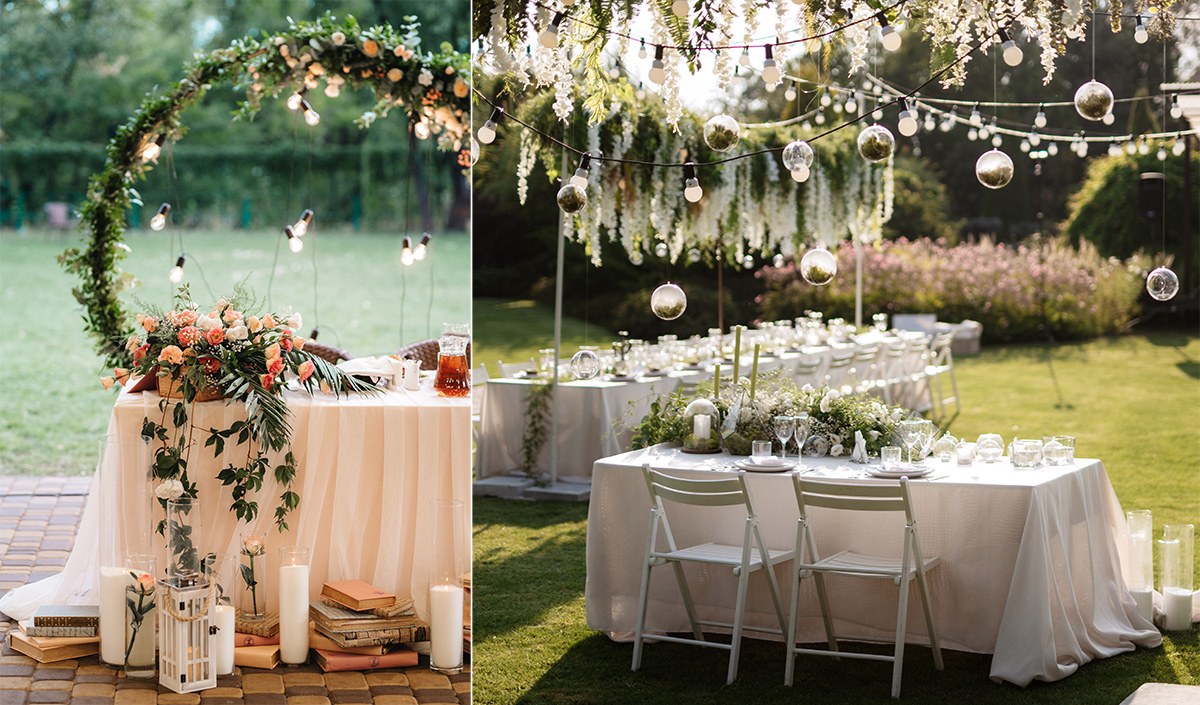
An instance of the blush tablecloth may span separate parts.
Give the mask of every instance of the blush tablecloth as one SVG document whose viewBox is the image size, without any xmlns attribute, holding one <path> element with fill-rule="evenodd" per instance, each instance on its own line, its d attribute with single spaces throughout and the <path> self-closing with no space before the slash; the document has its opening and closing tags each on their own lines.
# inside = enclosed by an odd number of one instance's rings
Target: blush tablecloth
<svg viewBox="0 0 1200 705">
<path fill-rule="evenodd" d="M 359 578 L 398 595 L 413 597 L 418 615 L 428 619 L 427 600 L 433 537 L 429 530 L 433 499 L 457 499 L 465 502 L 458 543 L 461 573 L 469 570 L 470 532 L 470 398 L 441 398 L 426 380 L 419 391 L 391 391 L 373 395 L 336 396 L 284 391 L 293 431 L 291 448 L 298 466 L 293 488 L 300 496 L 300 505 L 288 517 L 289 530 L 281 534 L 274 527 L 274 509 L 281 491 L 269 470 L 262 489 L 255 493 L 260 512 L 252 526 L 267 537 L 267 568 L 264 584 L 268 609 L 275 609 L 277 549 L 282 546 L 306 546 L 312 550 L 310 595 L 319 595 L 324 581 Z M 0 607 L 9 616 L 24 620 L 42 604 L 96 604 L 97 555 L 102 527 L 110 525 L 113 508 L 99 506 L 102 487 L 136 482 L 147 468 L 117 461 L 113 453 L 97 472 L 72 552 L 61 574 L 8 592 Z M 241 403 L 197 403 L 191 413 L 197 431 L 188 467 L 189 478 L 197 483 L 202 517 L 200 552 L 237 553 L 243 525 L 230 510 L 232 490 L 215 479 L 221 467 L 244 460 L 246 448 L 227 443 L 224 457 L 214 459 L 212 449 L 203 447 L 207 428 L 225 428 L 245 414 Z M 107 434 L 129 440 L 138 437 L 145 414 L 160 417 L 158 394 L 122 392 L 114 407 Z M 152 536 L 159 569 L 166 565 L 166 538 Z M 163 514 L 155 501 L 155 523 Z"/>
<path fill-rule="evenodd" d="M 1161 643 L 1159 632 L 1138 614 L 1119 567 L 1129 539 L 1125 518 L 1100 461 L 1079 459 L 1071 466 L 1016 471 L 1006 463 L 965 468 L 947 466 L 909 484 L 924 554 L 942 558 L 929 577 L 936 625 L 943 648 L 993 654 L 991 677 L 1025 685 L 1035 679 L 1051 681 L 1065 677 L 1090 660 Z M 731 457 L 686 455 L 663 445 L 598 460 L 593 471 L 587 534 L 586 610 L 588 627 L 607 632 L 632 631 L 635 627 L 642 561 L 649 518 L 649 496 L 639 468 L 645 462 L 655 469 L 701 478 L 731 472 Z M 854 636 L 889 639 L 894 637 L 897 587 L 884 582 L 834 577 L 828 583 L 836 632 Z M 815 509 L 812 522 L 822 556 L 846 549 L 877 555 L 899 555 L 903 519 Z M 790 474 L 749 473 L 748 485 L 769 548 L 794 548 L 798 512 Z M 671 505 L 667 509 L 677 541 L 689 543 L 694 539 L 740 544 L 745 518 L 739 507 L 705 508 Z M 707 566 L 686 566 L 699 618 L 731 622 L 737 581 L 726 571 Z M 661 632 L 690 630 L 672 571 L 654 571 L 646 629 Z M 813 581 L 803 582 L 798 637 L 803 642 L 825 641 Z M 745 623 L 766 627 L 777 626 L 763 575 L 752 576 Z M 831 459 L 805 459 L 813 477 L 854 478 L 861 471 Z M 791 586 L 789 562 L 777 568 L 786 610 Z M 907 629 L 913 641 L 927 641 L 924 619 L 909 619 Z M 916 591 L 912 590 L 909 615 L 922 614 Z M 887 482 L 868 477 L 861 482 Z"/>
</svg>

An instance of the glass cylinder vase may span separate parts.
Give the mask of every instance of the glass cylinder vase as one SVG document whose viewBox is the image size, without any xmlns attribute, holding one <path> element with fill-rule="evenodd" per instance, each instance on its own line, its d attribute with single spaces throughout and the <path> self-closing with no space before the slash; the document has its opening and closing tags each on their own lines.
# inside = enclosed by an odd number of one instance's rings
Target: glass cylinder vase
<svg viewBox="0 0 1200 705">
<path fill-rule="evenodd" d="M 167 574 L 169 579 L 196 580 L 201 572 L 200 555 L 197 548 L 201 542 L 201 521 L 200 504 L 197 499 L 184 496 L 167 502 L 166 513 L 166 530 L 168 554 Z"/>
<path fill-rule="evenodd" d="M 94 482 L 95 500 L 100 508 L 97 525 L 98 551 L 96 557 L 98 571 L 100 660 L 105 665 L 118 670 L 124 663 L 126 640 L 126 589 L 130 580 L 125 558 L 132 554 L 150 554 L 153 547 L 153 530 L 150 461 L 151 446 L 148 439 L 137 435 L 112 434 L 99 438 L 97 471 Z"/>
<path fill-rule="evenodd" d="M 1160 576 L 1165 614 L 1164 627 L 1167 631 L 1177 631 L 1190 629 L 1191 622 L 1194 582 L 1193 572 L 1194 564 L 1194 524 L 1180 524 L 1178 525 L 1164 525 L 1164 539 L 1159 541 L 1160 565 Z"/>
<path fill-rule="evenodd" d="M 131 554 L 125 561 L 126 574 L 128 579 L 125 592 L 125 625 L 124 676 L 131 679 L 152 679 L 156 674 L 156 616 L 156 588 L 154 558 L 153 554 Z"/>
<path fill-rule="evenodd" d="M 244 532 L 240 534 L 238 596 L 238 604 L 239 618 L 246 621 L 259 622 L 265 620 L 265 595 L 262 587 L 267 568 L 267 562 L 264 536 L 254 532 Z"/>
<path fill-rule="evenodd" d="M 465 504 L 459 500 L 438 499 L 433 501 L 433 563 L 431 567 L 429 604 L 430 616 L 430 667 L 433 671 L 449 674 L 460 673 L 463 665 L 463 647 L 464 597 L 462 557 L 458 555 L 461 543 Z"/>
<path fill-rule="evenodd" d="M 235 665 L 234 660 L 236 617 L 234 598 L 239 592 L 241 581 L 236 575 L 239 562 L 237 555 L 226 553 L 208 555 L 205 560 L 206 572 L 210 580 L 214 581 L 214 625 L 217 629 L 214 648 L 216 675 L 221 676 L 233 673 Z"/>
<path fill-rule="evenodd" d="M 1139 612 L 1148 622 L 1153 619 L 1153 529 L 1152 514 L 1150 510 L 1131 510 L 1126 513 L 1130 533 L 1129 554 L 1129 566 L 1126 572 L 1126 580 Z"/>
<path fill-rule="evenodd" d="M 309 598 L 310 552 L 308 548 L 294 546 L 279 548 L 278 602 L 279 616 L 280 660 L 286 664 L 302 664 L 307 661 L 309 645 Z"/>
</svg>

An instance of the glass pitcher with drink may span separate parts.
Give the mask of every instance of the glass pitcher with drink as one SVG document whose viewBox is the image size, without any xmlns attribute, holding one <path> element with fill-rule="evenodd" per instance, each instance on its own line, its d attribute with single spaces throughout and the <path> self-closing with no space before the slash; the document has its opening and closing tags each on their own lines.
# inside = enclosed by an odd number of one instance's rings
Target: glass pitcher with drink
<svg viewBox="0 0 1200 705">
<path fill-rule="evenodd" d="M 441 397 L 460 397 L 469 395 L 471 386 L 467 350 L 470 340 L 470 326 L 466 323 L 444 323 L 442 335 L 439 339 L 438 365 L 434 388 Z"/>
</svg>

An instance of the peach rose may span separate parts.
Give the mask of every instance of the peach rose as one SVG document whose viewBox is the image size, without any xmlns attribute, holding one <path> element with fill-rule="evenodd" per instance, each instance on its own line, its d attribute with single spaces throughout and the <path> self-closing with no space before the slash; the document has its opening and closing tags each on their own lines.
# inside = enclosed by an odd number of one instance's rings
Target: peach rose
<svg viewBox="0 0 1200 705">
<path fill-rule="evenodd" d="M 245 319 L 246 325 L 251 332 L 258 332 L 262 326 L 261 322 L 258 317 L 254 316 L 250 316 Z"/>
<path fill-rule="evenodd" d="M 222 328 L 218 327 L 214 327 L 205 334 L 205 340 L 211 345 L 215 346 L 221 344 L 224 340 L 224 332 Z"/>
<path fill-rule="evenodd" d="M 105 390 L 107 390 L 111 388 L 115 382 L 114 378 L 109 376 L 105 376 L 100 379 L 102 385 Z"/>
<path fill-rule="evenodd" d="M 142 316 L 139 322 L 147 333 L 154 332 L 157 328 L 157 323 L 156 319 L 150 316 Z"/>
<path fill-rule="evenodd" d="M 277 343 L 273 343 L 265 349 L 264 353 L 267 360 L 269 362 L 279 357 L 281 353 L 280 345 Z"/>
<path fill-rule="evenodd" d="M 138 591 L 143 595 L 148 594 L 155 589 L 155 582 L 151 575 L 147 573 L 140 573 L 136 575 L 135 586 Z"/>
<path fill-rule="evenodd" d="M 269 362 L 268 373 L 272 375 L 278 375 L 283 370 L 284 366 L 282 359 L 278 358 L 274 358 Z"/>
<path fill-rule="evenodd" d="M 243 553 L 250 555 L 262 555 L 265 551 L 265 545 L 261 538 L 254 536 L 247 536 L 243 541 Z"/>
<path fill-rule="evenodd" d="M 374 39 L 367 39 L 363 41 L 362 48 L 362 52 L 369 57 L 375 57 L 379 51 L 379 45 Z"/>
<path fill-rule="evenodd" d="M 174 324 L 181 327 L 193 325 L 199 316 L 195 311 L 188 309 L 178 312 L 172 312 L 168 316 Z"/>
<path fill-rule="evenodd" d="M 285 334 L 280 338 L 279 345 L 282 347 L 283 351 L 290 352 L 293 350 L 294 345 L 292 340 L 289 334 Z"/>
<path fill-rule="evenodd" d="M 298 351 L 303 350 L 304 345 L 306 342 L 305 338 L 297 337 L 294 340 L 294 348 Z"/>
<path fill-rule="evenodd" d="M 127 352 L 131 352 L 138 348 L 143 342 L 138 336 L 132 335 L 126 340 L 125 348 Z"/>
<path fill-rule="evenodd" d="M 322 379 L 319 385 L 321 390 L 324 394 L 328 394 L 331 392 L 331 388 L 326 380 Z"/>
<path fill-rule="evenodd" d="M 137 348 L 133 353 L 133 358 L 135 362 L 139 362 L 145 358 L 148 353 L 150 347 L 150 343 L 146 343 Z"/>
<path fill-rule="evenodd" d="M 177 365 L 183 363 L 183 351 L 178 347 L 174 345 L 168 345 L 159 353 L 158 361 Z"/>
<path fill-rule="evenodd" d="M 264 374 L 260 376 L 260 384 L 263 389 L 269 390 L 274 383 L 274 376 L 270 374 Z"/>
<path fill-rule="evenodd" d="M 227 325 L 231 325 L 242 318 L 242 313 L 227 308 L 221 316 Z"/>
<path fill-rule="evenodd" d="M 465 98 L 467 95 L 469 90 L 467 84 L 461 79 L 456 79 L 453 91 L 456 97 L 461 98 Z"/>
<path fill-rule="evenodd" d="M 114 368 L 114 374 L 115 380 L 123 385 L 125 384 L 129 377 L 129 370 L 125 368 Z"/>
<path fill-rule="evenodd" d="M 315 364 L 310 360 L 306 360 L 298 367 L 299 379 L 300 382 L 304 382 L 310 377 L 311 377 L 315 370 Z"/>
<path fill-rule="evenodd" d="M 191 346 L 200 341 L 204 337 L 199 329 L 191 325 L 187 325 L 179 330 L 177 337 L 179 344 L 186 347 Z"/>
<path fill-rule="evenodd" d="M 277 324 L 271 314 L 267 314 L 261 318 L 261 323 L 264 328 L 271 329 L 275 328 Z"/>
</svg>

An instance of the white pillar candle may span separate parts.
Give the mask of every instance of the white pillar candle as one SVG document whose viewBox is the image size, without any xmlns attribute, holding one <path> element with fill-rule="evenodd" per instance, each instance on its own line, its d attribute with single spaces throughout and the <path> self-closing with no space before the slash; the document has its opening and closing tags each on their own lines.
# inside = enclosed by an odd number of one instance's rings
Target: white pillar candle
<svg viewBox="0 0 1200 705">
<path fill-rule="evenodd" d="M 100 611 L 99 619 L 100 651 L 101 660 L 108 665 L 120 667 L 124 664 L 126 628 L 125 622 L 126 606 L 126 588 L 129 583 L 129 575 L 124 567 L 100 567 L 99 587 Z"/>
<path fill-rule="evenodd" d="M 1153 618 L 1153 590 L 1148 588 L 1130 590 L 1137 606 L 1138 613 L 1145 619 L 1152 622 Z"/>
<path fill-rule="evenodd" d="M 215 625 L 218 629 L 216 641 L 216 667 L 218 675 L 226 675 L 232 673 L 235 666 L 234 659 L 235 637 L 235 609 L 232 605 L 219 604 L 215 609 Z"/>
<path fill-rule="evenodd" d="M 1193 600 L 1191 591 L 1181 588 L 1168 587 L 1163 591 L 1165 616 L 1164 627 L 1166 631 L 1179 631 L 1189 629 L 1191 624 L 1192 604 Z"/>
<path fill-rule="evenodd" d="M 283 662 L 295 664 L 307 661 L 309 645 L 309 601 L 308 597 L 309 565 L 281 565 L 279 569 L 279 615 L 280 657 Z"/>
<path fill-rule="evenodd" d="M 430 665 L 441 668 L 454 668 L 462 665 L 463 640 L 463 617 L 464 595 L 462 588 L 454 585 L 435 585 L 430 588 L 430 602 L 431 642 Z"/>
<path fill-rule="evenodd" d="M 693 434 L 697 440 L 709 440 L 711 432 L 711 417 L 703 412 L 694 416 L 693 429 Z"/>
</svg>

